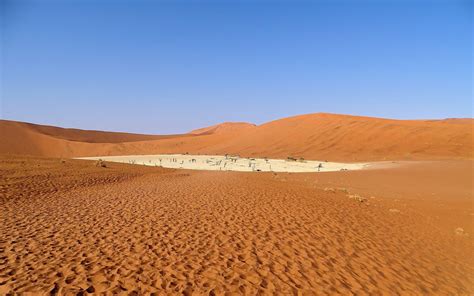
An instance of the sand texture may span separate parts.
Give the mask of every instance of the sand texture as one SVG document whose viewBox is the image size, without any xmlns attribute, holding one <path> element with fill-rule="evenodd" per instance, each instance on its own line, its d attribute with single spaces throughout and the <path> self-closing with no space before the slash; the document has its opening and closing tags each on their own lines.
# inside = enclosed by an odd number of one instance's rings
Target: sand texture
<svg viewBox="0 0 474 296">
<path fill-rule="evenodd" d="M 73 157 L 164 154 L 176 153 L 183 154 L 237 154 L 243 157 L 263 157 L 284 159 L 290 157 L 340 162 L 351 162 L 393 160 L 473 159 L 474 153 L 473 137 L 474 119 L 416 120 L 395 120 L 366 117 L 318 113 L 280 119 L 257 126 L 244 123 L 227 123 L 196 130 L 184 135 L 156 136 L 65 129 L 41 126 L 10 121 L 0 121 L 0 133 L 2 137 L 0 144 L 0 153 L 7 153 L 54 157 Z"/>
<path fill-rule="evenodd" d="M 0 293 L 53 294 L 100 293 L 134 295 L 153 293 L 157 295 L 195 295 L 254 294 L 308 295 L 341 294 L 468 295 L 473 293 L 472 208 L 464 206 L 472 200 L 472 183 L 465 176 L 472 176 L 472 162 L 452 162 L 406 166 L 393 174 L 380 170 L 311 174 L 290 174 L 188 171 L 110 163 L 105 167 L 95 166 L 93 161 L 11 157 L 2 157 L 0 163 Z M 446 168 L 452 177 L 439 180 L 443 186 L 430 186 L 440 175 L 436 165 Z M 450 198 L 445 198 L 444 186 L 454 188 Z M 420 187 L 407 189 L 415 178 L 419 179 Z M 405 196 L 396 201 L 393 196 L 398 194 Z M 445 206 L 433 210 L 438 203 Z M 348 184 L 340 189 L 340 183 Z"/>
</svg>

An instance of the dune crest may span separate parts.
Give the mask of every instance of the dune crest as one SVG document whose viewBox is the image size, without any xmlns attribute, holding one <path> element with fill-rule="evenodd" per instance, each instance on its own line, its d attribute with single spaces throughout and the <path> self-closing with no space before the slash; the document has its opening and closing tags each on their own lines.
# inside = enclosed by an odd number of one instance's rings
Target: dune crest
<svg viewBox="0 0 474 296">
<path fill-rule="evenodd" d="M 223 123 L 202 128 L 193 130 L 194 131 L 189 132 L 189 134 L 197 135 L 212 134 L 222 133 L 233 132 L 239 132 L 239 131 L 251 129 L 256 127 L 256 125 L 254 124 L 243 122 L 225 122 Z"/>
</svg>

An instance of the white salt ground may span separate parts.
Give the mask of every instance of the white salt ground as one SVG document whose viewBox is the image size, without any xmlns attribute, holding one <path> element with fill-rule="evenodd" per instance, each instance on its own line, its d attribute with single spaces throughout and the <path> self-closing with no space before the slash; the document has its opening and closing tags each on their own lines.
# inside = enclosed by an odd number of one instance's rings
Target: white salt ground
<svg viewBox="0 0 474 296">
<path fill-rule="evenodd" d="M 81 159 L 96 160 L 101 159 L 105 161 L 152 166 L 158 166 L 168 168 L 221 171 L 266 172 L 327 172 L 345 170 L 359 170 L 369 166 L 369 163 L 342 163 L 308 160 L 267 159 L 259 158 L 243 158 L 235 156 L 172 154 L 161 154 L 159 155 L 138 155 L 116 156 L 106 156 L 88 157 L 78 158 Z"/>
</svg>

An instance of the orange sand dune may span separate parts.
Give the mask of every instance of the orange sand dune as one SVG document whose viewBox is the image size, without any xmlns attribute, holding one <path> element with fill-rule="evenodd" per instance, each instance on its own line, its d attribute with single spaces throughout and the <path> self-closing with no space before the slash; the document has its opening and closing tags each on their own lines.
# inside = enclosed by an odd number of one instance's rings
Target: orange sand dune
<svg viewBox="0 0 474 296">
<path fill-rule="evenodd" d="M 309 114 L 282 119 L 264 124 L 227 144 L 235 152 L 251 155 L 264 155 L 283 158 L 290 155 L 307 158 L 354 161 L 359 160 L 409 159 L 444 158 L 472 158 L 474 149 L 473 142 L 473 136 L 474 120 L 469 119 L 431 120 L 394 120 L 353 116 L 326 114 Z"/>
<path fill-rule="evenodd" d="M 34 124 L 23 122 L 19 122 L 3 120 L 0 120 L 0 126 L 12 129 L 27 129 L 40 134 L 51 136 L 55 138 L 73 141 L 92 143 L 117 143 L 126 142 L 143 141 L 177 137 L 182 137 L 186 135 L 151 135 L 116 132 L 112 132 L 89 130 L 85 130 L 69 128 L 63 128 L 52 126 Z"/>
<path fill-rule="evenodd" d="M 23 124 L 7 121 L 0 122 L 0 132 L 5 136 L 0 144 L 0 153 L 27 154 L 41 156 L 73 157 L 84 156 L 169 153 L 229 154 L 239 154 L 243 156 L 255 156 L 284 158 L 291 156 L 325 160 L 346 161 L 361 161 L 395 159 L 472 159 L 474 150 L 473 139 L 474 119 L 422 120 L 397 120 L 318 113 L 285 118 L 258 126 L 242 123 L 228 123 L 197 130 L 185 135 L 158 137 L 151 140 L 142 135 L 124 136 L 124 140 L 117 144 L 122 134 L 110 136 L 106 133 L 81 131 L 80 135 L 71 136 L 60 129 L 60 135 L 56 135 L 54 128 L 48 128 L 48 134 L 44 134 L 45 127 L 28 128 Z M 82 143 L 79 139 L 88 139 Z"/>
<path fill-rule="evenodd" d="M 200 135 L 208 134 L 225 133 L 234 132 L 238 131 L 251 129 L 256 127 L 256 125 L 248 123 L 242 122 L 225 122 L 223 123 L 207 127 L 194 130 L 189 133 L 189 134 Z"/>
<path fill-rule="evenodd" d="M 147 135 L 124 133 L 69 129 L 4 120 L 0 120 L 0 134 L 3 138 L 0 142 L 0 153 L 7 154 L 28 155 L 58 157 L 72 157 L 83 154 L 92 155 L 96 155 L 102 151 L 114 151 L 117 153 L 129 153 L 123 145 L 123 143 L 145 141 L 153 139 L 168 139 L 176 137 L 184 138 L 189 135 Z"/>
</svg>

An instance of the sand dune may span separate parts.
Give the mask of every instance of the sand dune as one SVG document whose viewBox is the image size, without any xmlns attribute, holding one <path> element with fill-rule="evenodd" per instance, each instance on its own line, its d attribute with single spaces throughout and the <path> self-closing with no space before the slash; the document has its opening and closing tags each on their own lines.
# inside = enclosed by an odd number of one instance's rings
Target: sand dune
<svg viewBox="0 0 474 296">
<path fill-rule="evenodd" d="M 444 157 L 449 158 L 472 158 L 474 149 L 473 142 L 473 134 L 474 121 L 462 119 L 432 121 L 420 120 L 393 120 L 353 116 L 326 114 L 310 114 L 277 120 L 260 126 L 246 134 L 241 139 L 235 139 L 227 145 L 235 152 L 252 155 L 265 155 L 282 158 L 291 155 L 313 158 L 337 160 L 353 160 L 416 159 Z"/>
<path fill-rule="evenodd" d="M 396 120 L 318 113 L 292 117 L 274 121 L 258 126 L 242 123 L 230 123 L 197 130 L 185 135 L 163 136 L 152 136 L 120 134 L 92 131 L 67 131 L 55 128 L 35 127 L 21 123 L 6 121 L 0 121 L 0 132 L 5 136 L 0 144 L 0 153 L 26 154 L 40 156 L 71 157 L 113 155 L 178 153 L 209 154 L 239 154 L 243 156 L 283 158 L 290 156 L 333 161 L 362 161 L 404 159 L 472 159 L 474 150 L 473 138 L 474 120 L 470 119 L 424 120 Z"/>
<path fill-rule="evenodd" d="M 443 178 L 439 167 L 414 164 L 393 175 L 378 171 L 364 171 L 325 173 L 322 181 L 313 174 L 289 174 L 185 171 L 110 163 L 107 168 L 96 167 L 90 161 L 2 157 L 0 161 L 0 251 L 0 294 L 15 293 L 36 295 L 101 293 L 135 295 L 221 295 L 225 292 L 250 295 L 260 294 L 305 295 L 392 294 L 411 295 L 469 295 L 474 292 L 473 277 L 472 235 L 468 226 L 472 213 L 456 201 L 469 202 L 472 182 L 464 177 L 471 171 L 472 162 L 445 162 L 450 178 Z M 432 200 L 432 193 L 438 193 L 445 188 L 458 188 L 446 197 L 443 193 Z M 354 182 L 340 188 L 341 180 L 355 174 Z M 420 178 L 420 172 L 426 172 L 438 178 Z M 385 193 L 405 195 L 398 201 Z M 417 178 L 422 185 L 419 190 L 411 185 Z"/>
<path fill-rule="evenodd" d="M 232 133 L 239 132 L 252 129 L 256 127 L 256 125 L 248 123 L 242 122 L 227 122 L 219 124 L 208 127 L 197 129 L 190 132 L 189 133 L 189 134 L 198 135 L 227 133 L 232 132 Z"/>
<path fill-rule="evenodd" d="M 128 133 L 99 131 L 91 130 L 85 130 L 70 128 L 63 128 L 52 126 L 34 124 L 23 122 L 17 122 L 4 120 L 0 120 L 0 126 L 18 131 L 23 130 L 29 130 L 36 133 L 49 136 L 60 139 L 72 141 L 91 143 L 116 143 L 129 142 L 153 140 L 168 138 L 181 137 L 186 135 L 149 135 Z"/>
</svg>

